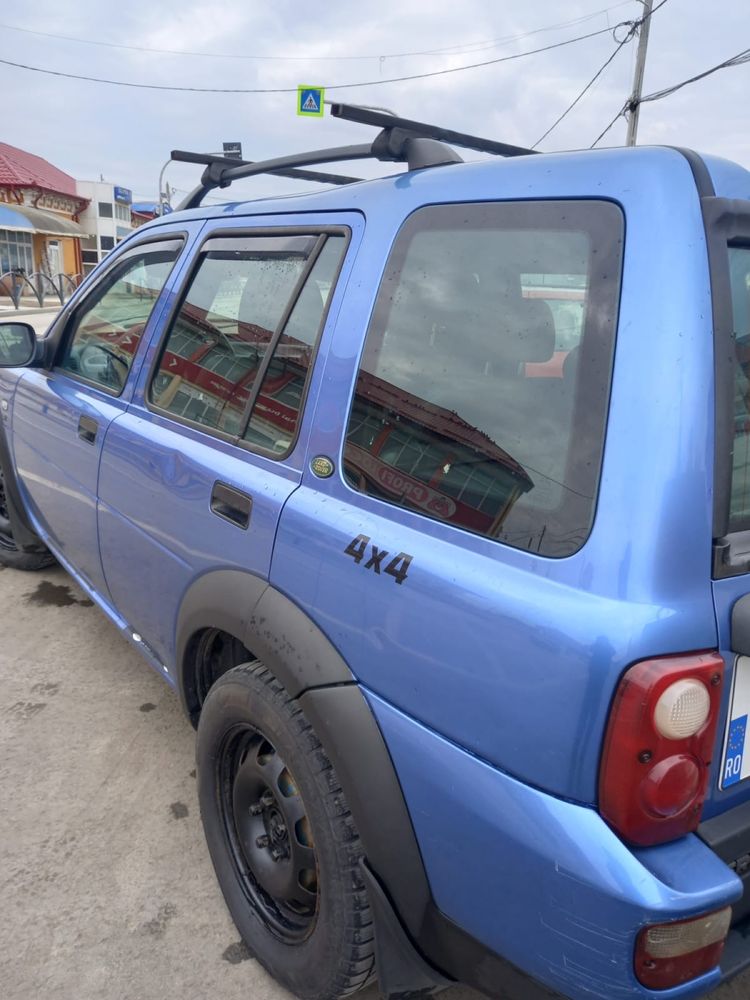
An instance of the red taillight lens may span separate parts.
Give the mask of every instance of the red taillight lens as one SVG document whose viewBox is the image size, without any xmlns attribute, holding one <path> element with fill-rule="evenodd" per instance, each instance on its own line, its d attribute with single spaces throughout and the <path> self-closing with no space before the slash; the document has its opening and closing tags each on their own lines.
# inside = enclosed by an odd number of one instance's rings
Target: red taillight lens
<svg viewBox="0 0 750 1000">
<path fill-rule="evenodd" d="M 635 957 L 635 973 L 640 982 L 649 989 L 660 990 L 674 987 L 707 972 L 719 963 L 731 921 L 731 907 L 687 920 L 647 927 L 638 935 Z"/>
<path fill-rule="evenodd" d="M 625 840 L 644 846 L 666 842 L 694 830 L 699 823 L 715 741 L 724 664 L 719 653 L 709 652 L 648 660 L 634 665 L 623 676 L 615 697 L 606 734 L 599 782 L 599 807 L 602 815 Z"/>
</svg>

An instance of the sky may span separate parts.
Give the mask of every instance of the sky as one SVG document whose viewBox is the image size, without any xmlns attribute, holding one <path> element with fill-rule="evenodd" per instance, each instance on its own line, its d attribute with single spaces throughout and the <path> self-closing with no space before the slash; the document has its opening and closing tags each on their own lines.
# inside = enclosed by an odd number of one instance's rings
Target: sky
<svg viewBox="0 0 750 1000">
<path fill-rule="evenodd" d="M 42 0 L 23 5 L 5 3 L 0 10 L 0 58 L 44 69 L 131 82 L 174 86 L 279 89 L 305 84 L 327 86 L 327 99 L 386 107 L 406 117 L 525 146 L 535 143 L 617 47 L 611 30 L 585 40 L 522 58 L 416 80 L 382 84 L 390 78 L 447 70 L 514 55 L 608 28 L 640 16 L 640 0 L 570 0 L 565 6 L 553 0 L 468 0 L 439 4 L 432 0 L 381 0 L 377 5 L 331 0 L 159 0 L 75 0 Z M 132 189 L 137 199 L 157 199 L 159 173 L 173 148 L 219 152 L 223 141 L 241 141 L 245 158 L 260 159 L 322 147 L 364 142 L 374 137 L 373 129 L 330 119 L 301 119 L 295 114 L 296 94 L 202 94 L 130 88 L 61 78 L 0 64 L 0 140 L 42 156 L 77 179 L 104 179 Z M 732 159 L 750 168 L 750 132 L 747 114 L 750 63 L 721 71 L 663 100 L 642 105 L 638 143 L 680 145 Z M 669 0 L 652 17 L 643 94 L 675 84 L 750 47 L 750 11 L 745 0 Z M 552 150 L 588 147 L 622 107 L 631 90 L 637 40 L 624 46 L 575 108 L 538 148 Z M 232 187 L 232 199 L 301 190 L 300 182 L 261 177 Z M 176 190 L 173 205 L 197 182 L 201 168 L 172 163 L 164 178 Z M 393 172 L 393 165 L 360 163 L 337 168 L 360 177 Z M 627 125 L 620 118 L 600 145 L 623 145 Z M 88 42 L 46 37 L 32 32 L 71 36 Z M 176 50 L 177 54 L 112 46 Z"/>
</svg>

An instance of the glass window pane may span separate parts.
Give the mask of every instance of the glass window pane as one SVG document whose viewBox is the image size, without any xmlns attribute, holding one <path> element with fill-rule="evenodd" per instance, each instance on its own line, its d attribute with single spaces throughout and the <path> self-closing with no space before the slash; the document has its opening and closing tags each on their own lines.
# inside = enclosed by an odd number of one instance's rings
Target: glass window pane
<svg viewBox="0 0 750 1000">
<path fill-rule="evenodd" d="M 113 213 L 112 204 L 108 203 L 103 203 L 99 202 L 98 205 L 98 211 L 99 217 L 106 218 L 113 218 Z"/>
<path fill-rule="evenodd" d="M 150 390 L 151 401 L 159 408 L 232 435 L 240 433 L 243 414 L 258 371 L 306 264 L 306 254 L 301 252 L 242 251 L 218 250 L 204 254 L 165 344 L 158 371 Z M 188 406 L 182 406 L 185 395 L 192 401 Z"/>
<path fill-rule="evenodd" d="M 152 248 L 117 265 L 102 280 L 77 313 L 60 365 L 65 370 L 77 374 L 110 390 L 120 392 L 123 388 L 141 337 L 153 308 L 169 275 L 180 250 L 161 251 Z"/>
<path fill-rule="evenodd" d="M 346 242 L 343 236 L 334 235 L 328 237 L 295 304 L 275 351 L 274 357 L 267 370 L 245 433 L 245 439 L 277 455 L 284 455 L 290 448 L 296 435 L 306 385 L 322 320 Z"/>
<path fill-rule="evenodd" d="M 730 511 L 730 530 L 742 530 L 750 527 L 750 248 L 729 248 L 733 319 L 733 329 L 735 342 L 734 419 L 734 438 Z"/>
<path fill-rule="evenodd" d="M 344 454 L 345 475 L 350 484 L 363 492 L 464 529 L 547 555 L 562 556 L 577 550 L 587 537 L 593 516 L 604 435 L 618 297 L 622 246 L 622 215 L 614 205 L 601 202 L 542 202 L 430 207 L 417 211 L 404 225 L 391 254 L 366 339 Z"/>
</svg>

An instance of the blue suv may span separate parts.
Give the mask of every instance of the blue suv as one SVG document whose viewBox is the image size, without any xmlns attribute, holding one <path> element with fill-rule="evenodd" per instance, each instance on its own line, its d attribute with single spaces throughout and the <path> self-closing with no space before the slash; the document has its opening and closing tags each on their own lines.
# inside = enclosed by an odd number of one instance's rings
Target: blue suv
<svg viewBox="0 0 750 1000">
<path fill-rule="evenodd" d="M 197 732 L 198 791 L 208 847 L 229 909 L 249 949 L 282 984 L 306 1000 L 342 997 L 378 978 L 385 996 L 432 992 L 460 980 L 494 997 L 696 998 L 750 963 L 750 445 L 750 173 L 732 163 L 669 147 L 544 155 L 342 105 L 334 113 L 381 129 L 374 142 L 254 163 L 181 153 L 206 169 L 184 209 L 133 232 L 92 274 L 39 341 L 23 322 L 0 325 L 0 561 L 24 570 L 58 560 L 178 694 Z M 318 194 L 200 207 L 205 192 L 266 171 L 335 184 Z M 302 168 L 367 157 L 406 163 L 407 171 L 368 182 Z M 504 155 L 465 164 L 454 145 Z"/>
</svg>

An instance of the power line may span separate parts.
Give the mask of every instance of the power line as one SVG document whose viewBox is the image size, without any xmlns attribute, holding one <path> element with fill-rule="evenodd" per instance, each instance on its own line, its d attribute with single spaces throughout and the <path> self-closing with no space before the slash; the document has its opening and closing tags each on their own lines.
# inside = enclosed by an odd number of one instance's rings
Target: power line
<svg viewBox="0 0 750 1000">
<path fill-rule="evenodd" d="M 178 92 L 231 94 L 270 94 L 297 93 L 297 87 L 268 88 L 215 88 L 149 84 L 95 77 L 48 69 L 42 67 L 19 63 L 5 59 L 0 59 L 0 64 L 57 77 L 141 89 Z M 326 90 L 350 89 L 361 87 L 372 87 L 390 83 L 403 82 L 440 76 L 507 62 L 559 48 L 611 32 L 609 27 L 528 51 L 471 64 L 439 70 L 390 78 L 339 84 L 326 84 Z"/>
<path fill-rule="evenodd" d="M 570 104 L 547 130 L 530 148 L 535 149 L 563 120 L 578 103 L 610 64 L 622 49 L 633 37 L 634 29 L 631 30 L 626 39 L 620 42 L 603 64 Z"/>
<path fill-rule="evenodd" d="M 207 58 L 268 61 L 318 61 L 322 62 L 341 61 L 375 60 L 463 53 L 473 51 L 481 51 L 507 44 L 541 33 L 578 25 L 629 4 L 634 0 L 622 0 L 613 5 L 570 20 L 535 29 L 519 34 L 458 44 L 442 48 L 405 52 L 363 55 L 268 55 L 207 52 L 140 46 L 36 30 L 0 22 L 0 28 L 50 39 L 137 52 Z"/>
<path fill-rule="evenodd" d="M 628 26 L 628 31 L 624 38 L 618 43 L 617 47 L 571 103 L 550 127 L 531 148 L 535 149 L 560 123 L 579 102 L 617 55 L 626 43 L 630 42 L 640 27 L 658 11 L 668 0 L 662 0 L 657 6 L 641 18 L 634 21 L 624 22 L 613 29 L 613 36 L 617 42 L 616 33 L 617 27 Z"/>
<path fill-rule="evenodd" d="M 641 98 L 639 103 L 651 102 L 662 99 L 671 95 L 689 84 L 696 82 L 722 69 L 740 65 L 750 62 L 750 48 L 749 48 L 703 72 L 669 87 L 660 90 Z M 590 148 L 594 148 L 620 117 L 625 115 L 628 111 L 632 111 L 631 102 L 627 102 L 612 120 L 593 142 Z"/>
<path fill-rule="evenodd" d="M 722 69 L 728 68 L 750 62 L 750 49 L 745 49 L 736 55 L 705 71 L 674 85 L 653 93 L 641 98 L 639 103 L 644 103 L 658 100 L 671 95 L 689 84 L 696 82 Z"/>
<path fill-rule="evenodd" d="M 625 105 L 621 109 L 594 141 L 589 148 L 592 150 L 614 125 L 620 117 L 623 117 L 627 109 Z"/>
</svg>

